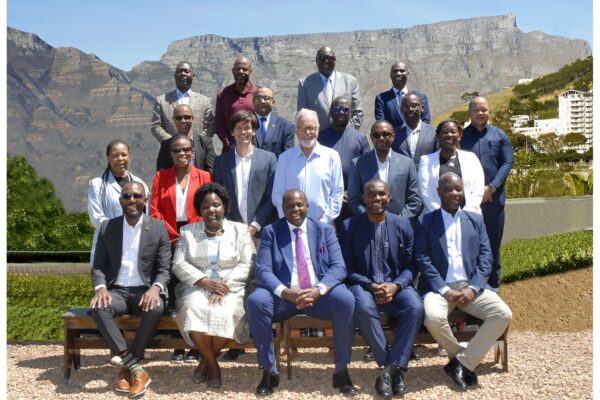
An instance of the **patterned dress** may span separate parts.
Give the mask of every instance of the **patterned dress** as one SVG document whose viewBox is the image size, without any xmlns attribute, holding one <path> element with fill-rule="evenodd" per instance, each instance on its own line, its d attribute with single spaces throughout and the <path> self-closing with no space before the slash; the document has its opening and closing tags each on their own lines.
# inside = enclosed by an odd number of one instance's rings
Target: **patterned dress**
<svg viewBox="0 0 600 400">
<path fill-rule="evenodd" d="M 245 224 L 229 221 L 225 219 L 223 223 L 224 232 L 220 239 L 218 258 L 219 277 L 226 281 L 230 291 L 221 304 L 209 305 L 210 292 L 194 285 L 199 279 L 211 276 L 211 264 L 208 257 L 210 239 L 204 231 L 204 222 L 186 225 L 181 228 L 180 235 L 173 258 L 172 272 L 181 282 L 176 286 L 177 312 L 175 319 L 182 335 L 189 344 L 193 345 L 188 333 L 192 331 L 202 332 L 208 335 L 232 339 L 239 343 L 246 343 L 249 339 L 249 332 L 244 305 L 245 294 L 254 269 L 255 247 Z"/>
</svg>

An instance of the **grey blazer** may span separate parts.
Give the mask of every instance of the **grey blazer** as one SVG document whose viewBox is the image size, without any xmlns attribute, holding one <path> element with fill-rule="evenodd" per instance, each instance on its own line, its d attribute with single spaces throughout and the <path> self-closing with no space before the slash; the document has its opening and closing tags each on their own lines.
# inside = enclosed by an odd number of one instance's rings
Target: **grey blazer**
<svg viewBox="0 0 600 400">
<path fill-rule="evenodd" d="M 272 152 L 277 157 L 287 149 L 294 147 L 295 127 L 290 121 L 273 113 L 271 113 L 267 130 L 265 143 L 259 145 L 259 138 L 261 134 L 260 128 L 257 130 L 252 142 L 255 147 Z M 260 118 L 258 114 L 256 118 Z"/>
<path fill-rule="evenodd" d="M 388 211 L 407 218 L 417 217 L 423 205 L 418 190 L 417 172 L 412 159 L 392 151 L 390 158 L 390 163 L 388 173 L 388 185 L 391 196 L 391 199 L 387 207 Z M 354 215 L 367 211 L 361 197 L 363 187 L 365 183 L 374 178 L 378 178 L 378 168 L 375 149 L 366 154 L 353 160 L 354 165 L 350 173 L 348 184 L 348 188 L 349 208 L 351 213 Z"/>
<path fill-rule="evenodd" d="M 169 282 L 169 275 L 171 260 L 171 248 L 168 234 L 164 222 L 144 214 L 143 218 L 138 257 L 138 271 L 144 284 L 149 287 L 156 283 L 160 283 L 165 291 Z M 100 228 L 95 250 L 95 255 L 91 272 L 92 283 L 93 287 L 103 284 L 109 289 L 116 282 L 121 265 L 124 215 L 103 222 Z"/>
<path fill-rule="evenodd" d="M 310 109 L 317 112 L 319 120 L 319 130 L 322 130 L 330 126 L 329 113 L 332 99 L 339 96 L 343 96 L 351 100 L 352 110 L 350 125 L 359 130 L 364 116 L 358 82 L 356 78 L 351 75 L 335 70 L 334 89 L 332 98 L 328 99 L 325 95 L 323 83 L 319 72 L 314 73 L 299 81 L 297 95 L 297 110 L 304 108 Z"/>
<path fill-rule="evenodd" d="M 434 126 L 425 122 L 421 121 L 421 128 L 418 139 L 415 154 L 411 154 L 409 144 L 407 138 L 407 127 L 405 124 L 400 128 L 395 128 L 395 137 L 392 146 L 392 150 L 398 153 L 413 159 L 415 166 L 418 170 L 420 159 L 422 155 L 426 155 L 437 151 L 439 147 Z"/>
<path fill-rule="evenodd" d="M 172 118 L 173 112 L 178 103 L 176 89 L 156 98 L 151 121 L 151 131 L 153 135 L 159 143 L 177 134 L 177 129 Z M 211 106 L 211 102 L 208 97 L 190 90 L 190 100 L 189 104 L 192 109 L 194 120 L 192 127 L 194 137 L 201 135 L 212 137 L 215 131 L 214 124 L 214 117 Z"/>
</svg>

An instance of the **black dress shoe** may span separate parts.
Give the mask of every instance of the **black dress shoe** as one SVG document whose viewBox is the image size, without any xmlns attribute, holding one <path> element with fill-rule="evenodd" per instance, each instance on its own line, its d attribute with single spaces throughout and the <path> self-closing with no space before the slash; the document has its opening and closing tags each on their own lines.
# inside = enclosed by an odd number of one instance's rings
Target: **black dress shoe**
<svg viewBox="0 0 600 400">
<path fill-rule="evenodd" d="M 377 378 L 375 382 L 375 389 L 378 395 L 382 396 L 385 399 L 391 399 L 393 395 L 392 384 L 392 379 L 388 371 L 383 371 Z"/>
<path fill-rule="evenodd" d="M 272 394 L 274 388 L 279 386 L 279 373 L 273 373 L 267 370 L 263 370 L 263 375 L 261 381 L 257 387 L 255 392 L 257 396 L 268 396 Z"/>
<path fill-rule="evenodd" d="M 176 349 L 172 354 L 170 358 L 171 362 L 176 363 L 183 363 L 184 361 L 184 355 L 185 351 L 181 349 Z"/>
<path fill-rule="evenodd" d="M 453 382 L 458 388 L 462 390 L 466 390 L 467 386 L 464 377 L 464 371 L 465 369 L 459 361 L 454 357 L 444 368 L 445 373 L 450 376 Z"/>
<path fill-rule="evenodd" d="M 478 384 L 478 380 L 477 376 L 474 371 L 470 371 L 467 367 L 463 367 L 463 371 L 464 379 L 465 383 L 469 386 L 475 386 Z"/>
<path fill-rule="evenodd" d="M 371 361 L 375 361 L 375 358 L 373 352 L 372 352 L 370 347 L 369 347 L 366 352 L 364 356 L 363 355 L 363 360 L 366 361 L 370 362 Z"/>
<path fill-rule="evenodd" d="M 230 349 L 222 356 L 222 360 L 227 361 L 234 361 L 238 358 L 240 354 L 245 354 L 245 350 L 241 349 Z"/>
<path fill-rule="evenodd" d="M 332 380 L 333 387 L 338 388 L 343 395 L 349 396 L 353 396 L 357 394 L 356 389 L 352 383 L 348 373 L 347 369 L 334 373 Z"/>
<path fill-rule="evenodd" d="M 200 356 L 199 351 L 194 349 L 190 349 L 184 358 L 184 362 L 189 363 L 195 363 L 199 362 L 200 358 Z"/>
<path fill-rule="evenodd" d="M 407 388 L 403 380 L 402 370 L 400 368 L 396 368 L 393 373 L 392 376 L 392 389 L 394 396 L 398 396 L 404 394 L 407 390 Z"/>
</svg>

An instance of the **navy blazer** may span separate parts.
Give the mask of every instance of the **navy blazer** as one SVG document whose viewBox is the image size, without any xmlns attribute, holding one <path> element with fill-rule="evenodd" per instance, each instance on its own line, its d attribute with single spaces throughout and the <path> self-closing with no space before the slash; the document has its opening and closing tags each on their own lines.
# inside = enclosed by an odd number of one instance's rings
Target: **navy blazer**
<svg viewBox="0 0 600 400">
<path fill-rule="evenodd" d="M 439 148 L 439 144 L 436 137 L 435 127 L 430 124 L 425 122 L 421 122 L 421 128 L 417 142 L 415 154 L 411 154 L 410 147 L 407 137 L 408 128 L 405 124 L 400 128 L 395 128 L 395 137 L 391 149 L 398 153 L 413 159 L 416 168 L 418 169 L 421 156 L 436 152 Z"/>
<path fill-rule="evenodd" d="M 249 175 L 247 199 L 247 218 L 248 224 L 254 221 L 261 225 L 261 229 L 276 219 L 276 210 L 271 201 L 272 188 L 276 163 L 276 158 L 274 154 L 268 151 L 254 148 L 253 151 Z M 215 162 L 213 180 L 224 186 L 227 190 L 231 197 L 231 206 L 226 218 L 232 221 L 239 222 L 243 222 L 238 205 L 237 201 L 235 148 L 233 148 L 218 157 Z"/>
<path fill-rule="evenodd" d="M 207 136 L 201 135 L 203 136 L 198 136 L 193 140 L 194 146 L 195 160 L 194 167 L 207 171 L 212 174 L 216 154 L 215 152 L 212 138 Z M 157 158 L 157 171 L 160 171 L 172 167 L 174 164 L 171 154 L 171 138 L 161 141 L 159 152 Z"/>
<path fill-rule="evenodd" d="M 421 274 L 418 286 L 419 294 L 424 295 L 431 291 L 437 291 L 446 286 L 445 279 L 448 268 L 448 252 L 444 221 L 440 209 L 434 211 L 420 216 L 415 229 L 415 263 Z M 481 215 L 472 212 L 461 210 L 460 219 L 461 225 L 463 266 L 469 280 L 469 284 L 484 289 L 491 271 L 492 259 L 490 246 L 483 219 Z"/>
<path fill-rule="evenodd" d="M 347 284 L 352 285 L 359 284 L 364 287 L 373 283 L 372 278 L 375 272 L 373 267 L 375 263 L 374 240 L 369 224 L 367 213 L 365 212 L 345 220 L 340 231 L 340 242 L 345 263 L 348 271 Z M 408 219 L 386 212 L 386 220 L 388 245 L 384 245 L 384 257 L 387 261 L 391 270 L 390 275 L 391 282 L 398 284 L 401 289 L 411 286 L 416 275 L 416 269 L 413 262 L 413 230 Z"/>
<path fill-rule="evenodd" d="M 277 157 L 287 149 L 294 147 L 295 127 L 291 122 L 284 118 L 271 113 L 267 130 L 265 143 L 259 145 L 259 137 L 261 134 L 259 120 L 259 129 L 257 130 L 252 142 L 255 147 L 274 153 Z M 258 114 L 256 118 L 260 118 Z"/>
<path fill-rule="evenodd" d="M 293 265 L 292 239 L 288 223 L 284 217 L 263 229 L 255 265 L 257 284 L 272 293 L 281 284 L 289 288 L 291 283 L 291 276 Z M 309 242 L 310 256 L 317 279 L 330 289 L 340 284 L 346 279 L 347 271 L 333 226 L 318 221 L 307 217 L 307 235 Z"/>
<path fill-rule="evenodd" d="M 416 217 L 422 209 L 422 202 L 418 190 L 417 171 L 412 159 L 392 151 L 388 173 L 388 185 L 391 196 L 391 199 L 387 207 L 387 211 L 408 218 Z M 376 150 L 373 150 L 368 153 L 354 160 L 355 164 L 350 173 L 348 181 L 348 188 L 347 192 L 350 212 L 355 215 L 366 211 L 361 195 L 364 184 L 374 178 L 378 178 L 378 170 Z"/>
<path fill-rule="evenodd" d="M 375 101 L 374 114 L 376 120 L 386 120 L 392 124 L 396 128 L 400 128 L 404 123 L 394 89 L 383 92 L 376 96 Z M 419 96 L 424 109 L 421 115 L 421 120 L 430 124 L 430 114 L 428 102 L 426 95 L 421 92 L 416 92 Z M 410 93 L 413 90 L 409 90 Z"/>
</svg>

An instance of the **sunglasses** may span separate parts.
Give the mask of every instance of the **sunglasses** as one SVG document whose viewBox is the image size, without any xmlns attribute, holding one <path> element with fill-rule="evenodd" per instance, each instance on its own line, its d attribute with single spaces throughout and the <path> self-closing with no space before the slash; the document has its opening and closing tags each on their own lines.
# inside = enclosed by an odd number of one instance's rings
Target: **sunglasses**
<svg viewBox="0 0 600 400">
<path fill-rule="evenodd" d="M 132 198 L 136 200 L 141 200 L 144 198 L 144 194 L 138 193 L 122 193 L 121 196 L 122 199 L 128 201 L 132 199 Z"/>
<path fill-rule="evenodd" d="M 338 114 L 342 113 L 346 114 L 347 113 L 350 111 L 350 108 L 346 106 L 340 107 L 341 106 L 336 106 L 332 108 L 333 112 L 334 113 Z"/>
<path fill-rule="evenodd" d="M 320 55 L 316 58 L 320 61 L 323 62 L 331 62 L 336 60 L 335 56 Z"/>
<path fill-rule="evenodd" d="M 193 117 L 189 115 L 176 115 L 178 116 L 174 116 L 175 120 L 179 121 L 183 120 L 187 121 L 192 119 Z"/>
<path fill-rule="evenodd" d="M 373 139 L 388 138 L 392 136 L 393 134 L 393 133 L 385 131 L 378 131 L 374 132 L 370 132 L 372 133 L 370 134 Z"/>
<path fill-rule="evenodd" d="M 177 154 L 182 152 L 187 153 L 191 153 L 193 149 L 191 148 L 193 147 L 178 147 L 176 148 L 171 149 L 171 150 L 172 153 Z"/>
<path fill-rule="evenodd" d="M 264 95 L 254 95 L 254 99 L 255 99 L 259 101 L 263 101 L 267 102 L 273 100 L 273 97 L 268 96 Z"/>
</svg>

